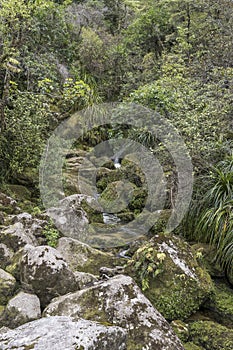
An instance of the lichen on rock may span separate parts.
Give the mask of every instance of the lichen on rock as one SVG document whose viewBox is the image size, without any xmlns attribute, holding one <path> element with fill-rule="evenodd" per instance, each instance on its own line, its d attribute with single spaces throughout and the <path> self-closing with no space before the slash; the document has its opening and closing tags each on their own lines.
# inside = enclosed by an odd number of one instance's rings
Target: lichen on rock
<svg viewBox="0 0 233 350">
<path fill-rule="evenodd" d="M 181 343 L 167 322 L 142 293 L 138 287 L 129 276 L 119 275 L 86 289 L 54 299 L 44 311 L 43 316 L 67 315 L 76 319 L 81 317 L 107 325 L 119 326 L 127 330 L 128 337 L 127 350 L 144 350 L 148 349 L 167 350 L 183 350 Z"/>
<path fill-rule="evenodd" d="M 152 303 L 161 313 L 165 318 L 171 321 L 177 319 L 183 320 L 189 316 L 200 307 L 210 294 L 213 287 L 210 277 L 206 271 L 199 266 L 188 244 L 180 238 L 175 236 L 161 234 L 155 236 L 147 243 L 138 249 L 129 263 L 128 271 L 130 275 L 134 276 L 136 280 L 143 289 L 145 294 Z"/>
</svg>

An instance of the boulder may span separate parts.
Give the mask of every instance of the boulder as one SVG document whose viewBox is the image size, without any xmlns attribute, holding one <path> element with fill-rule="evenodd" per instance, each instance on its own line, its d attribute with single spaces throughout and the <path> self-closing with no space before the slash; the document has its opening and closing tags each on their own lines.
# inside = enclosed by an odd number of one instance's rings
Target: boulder
<svg viewBox="0 0 233 350">
<path fill-rule="evenodd" d="M 49 218 L 49 217 L 45 215 L 40 215 L 44 218 L 42 219 L 41 219 L 34 217 L 31 214 L 24 212 L 23 213 L 16 215 L 12 218 L 12 223 L 19 223 L 23 224 L 25 231 L 31 235 L 32 235 L 37 239 L 38 245 L 42 245 L 45 244 L 46 240 L 44 234 L 44 230 L 48 224 Z"/>
<path fill-rule="evenodd" d="M 57 249 L 63 256 L 72 271 L 78 271 L 90 273 L 95 275 L 99 275 L 99 269 L 104 266 L 109 267 L 115 266 L 119 264 L 119 260 L 111 254 L 93 248 L 86 244 L 71 238 L 63 237 L 59 239 Z"/>
<path fill-rule="evenodd" d="M 17 327 L 27 322 L 37 319 L 41 317 L 41 313 L 40 304 L 39 298 L 35 295 L 23 292 L 19 292 L 16 296 L 9 300 L 2 318 L 2 323 L 6 326 L 13 328 Z"/>
<path fill-rule="evenodd" d="M 232 289 L 228 285 L 223 282 L 217 281 L 216 283 L 215 281 L 215 286 L 213 292 L 210 297 L 205 303 L 202 307 L 209 313 L 207 314 L 211 316 L 211 318 L 220 323 L 224 325 L 229 327 L 233 327 L 233 296 Z"/>
<path fill-rule="evenodd" d="M 95 276 L 89 273 L 82 272 L 76 271 L 74 273 L 78 282 L 80 290 L 81 289 L 85 289 L 83 288 L 89 287 L 93 285 L 98 282 L 98 278 Z"/>
<path fill-rule="evenodd" d="M 66 236 L 76 239 L 80 240 L 84 243 L 88 238 L 88 228 L 89 222 L 87 214 L 82 207 L 82 202 L 85 201 L 92 206 L 94 206 L 95 202 L 94 198 L 84 195 L 80 194 L 76 194 L 65 198 L 59 202 L 59 206 L 50 208 L 47 211 L 47 215 L 52 218 L 57 228 Z"/>
<path fill-rule="evenodd" d="M 0 193 L 0 211 L 4 212 L 8 214 L 12 214 L 19 213 L 20 211 L 19 207 L 17 205 L 17 201 L 12 198 L 9 196 L 1 192 Z"/>
<path fill-rule="evenodd" d="M 0 269 L 0 305 L 3 305 L 7 303 L 7 302 L 13 294 L 16 286 L 16 280 L 13 276 L 2 269 Z"/>
<path fill-rule="evenodd" d="M 1 243 L 0 244 L 0 268 L 5 269 L 7 265 L 9 265 L 11 263 L 11 259 L 12 259 L 14 254 L 12 250 L 8 248 L 5 244 Z"/>
<path fill-rule="evenodd" d="M 69 268 L 62 255 L 55 249 L 49 246 L 40 246 L 36 247 L 30 246 L 26 246 L 20 262 L 20 279 L 23 286 L 27 286 L 29 288 L 39 297 L 42 307 L 46 306 L 52 298 L 74 291 L 78 289 L 78 283 L 74 274 Z"/>
<path fill-rule="evenodd" d="M 15 251 L 19 250 L 19 249 L 27 244 L 34 245 L 34 246 L 38 245 L 38 241 L 37 240 L 31 231 L 27 229 L 25 229 L 24 225 L 20 222 L 18 222 L 12 225 L 11 225 L 5 229 L 0 232 L 0 242 L 5 244 L 8 248 L 10 248 Z"/>
<path fill-rule="evenodd" d="M 233 349 L 233 330 L 219 324 L 215 322 L 209 321 L 200 321 L 190 324 L 190 340 L 195 344 L 202 347 L 206 350 L 228 350 Z"/>
<path fill-rule="evenodd" d="M 208 297 L 213 289 L 213 285 L 210 277 L 208 273 L 198 265 L 197 261 L 193 255 L 190 247 L 185 241 L 178 237 L 170 235 L 161 234 L 154 237 L 147 243 L 138 249 L 129 262 L 128 273 L 132 275 L 142 288 L 145 294 L 155 307 L 164 317 L 170 321 L 178 319 L 183 320 L 188 317 L 199 308 Z"/>
<path fill-rule="evenodd" d="M 169 350 L 179 350 L 183 349 L 181 343 L 167 322 L 142 293 L 130 276 L 119 275 L 97 284 L 89 288 L 54 299 L 44 311 L 44 316 L 55 316 L 60 315 L 69 316 L 76 320 L 80 317 L 105 324 L 117 326 L 121 327 L 127 330 L 128 337 L 127 346 L 127 350 L 141 350 L 146 349 Z"/>
<path fill-rule="evenodd" d="M 4 331 L 0 333 L 0 346 L 1 350 L 21 349 L 50 350 L 82 350 L 126 350 L 126 331 L 119 327 L 109 327 L 101 325 L 97 323 L 81 319 L 74 321 L 68 317 L 51 317 L 49 318 L 43 318 L 23 325 L 13 330 L 4 329 Z"/>
</svg>

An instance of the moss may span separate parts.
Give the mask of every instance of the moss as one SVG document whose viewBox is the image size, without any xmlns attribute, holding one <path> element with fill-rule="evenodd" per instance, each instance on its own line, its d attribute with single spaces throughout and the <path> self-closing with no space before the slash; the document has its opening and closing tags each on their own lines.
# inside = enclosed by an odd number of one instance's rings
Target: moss
<svg viewBox="0 0 233 350">
<path fill-rule="evenodd" d="M 20 200 L 29 200 L 30 202 L 31 197 L 31 193 L 28 189 L 27 187 L 20 185 L 8 184 L 7 186 L 9 190 L 9 194 L 15 197 Z"/>
<path fill-rule="evenodd" d="M 190 338 L 192 342 L 199 346 L 203 346 L 207 350 L 233 350 L 233 330 L 214 322 L 210 321 L 198 321 L 200 322 L 195 322 L 190 325 Z"/>
<path fill-rule="evenodd" d="M 204 348 L 196 345 L 194 343 L 190 342 L 184 344 L 184 349 L 187 350 L 204 350 Z"/>
<path fill-rule="evenodd" d="M 205 303 L 204 307 L 208 310 L 210 315 L 218 322 L 229 327 L 233 327 L 233 296 L 232 289 L 222 282 L 216 282 L 215 285 L 213 292 L 209 300 Z"/>
<path fill-rule="evenodd" d="M 179 338 L 181 341 L 186 342 L 188 340 L 189 334 L 188 325 L 183 322 L 179 320 L 175 320 L 171 322 L 171 326 L 176 334 Z"/>
<path fill-rule="evenodd" d="M 213 287 L 211 279 L 207 272 L 198 266 L 197 262 L 191 253 L 190 247 L 183 241 L 177 237 L 163 235 L 161 234 L 156 236 L 148 243 L 138 249 L 129 263 L 128 271 L 130 275 L 135 278 L 147 297 L 155 307 L 166 319 L 170 321 L 179 319 L 184 320 L 197 310 L 210 294 Z M 186 270 L 195 274 L 195 278 L 191 276 L 181 268 L 182 264 L 186 266 Z M 161 254 L 165 255 L 163 262 L 159 258 Z M 174 256 L 170 255 L 169 250 L 175 255 L 176 264 L 174 261 Z M 164 243 L 167 248 L 163 250 Z"/>
<path fill-rule="evenodd" d="M 98 223 L 103 223 L 103 217 L 102 213 L 98 211 L 89 205 L 86 201 L 87 200 L 83 200 L 81 204 L 82 209 L 84 210 L 87 215 L 89 223 L 97 222 Z"/>
</svg>

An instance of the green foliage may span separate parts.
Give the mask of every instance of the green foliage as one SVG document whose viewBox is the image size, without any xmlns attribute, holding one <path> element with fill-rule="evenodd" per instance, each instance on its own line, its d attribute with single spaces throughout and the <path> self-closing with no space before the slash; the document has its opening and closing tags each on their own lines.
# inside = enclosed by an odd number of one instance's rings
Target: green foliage
<svg viewBox="0 0 233 350">
<path fill-rule="evenodd" d="M 44 144 L 44 138 L 48 131 L 49 119 L 52 115 L 48 110 L 48 105 L 43 95 L 39 95 L 28 92 L 22 93 L 16 90 L 11 96 L 12 107 L 6 109 L 6 129 L 1 136 L 0 143 L 3 158 L 8 167 L 6 175 L 19 174 L 23 173 L 26 168 L 31 167 L 37 167 Z"/>
<path fill-rule="evenodd" d="M 54 225 L 52 221 L 50 221 L 45 227 L 42 233 L 46 238 L 47 242 L 48 245 L 52 247 L 56 247 L 58 242 L 59 237 L 60 239 L 60 234 L 58 230 L 54 227 Z"/>
<path fill-rule="evenodd" d="M 194 160 L 199 160 L 203 159 L 209 162 L 216 161 L 216 158 L 220 156 L 227 144 L 227 137 L 232 137 L 228 132 L 229 125 L 230 111 L 229 103 L 232 98 L 228 92 L 223 92 L 221 80 L 217 83 L 203 85 L 203 83 L 188 76 L 188 72 L 184 66 L 183 60 L 180 57 L 178 62 L 174 62 L 176 56 L 170 56 L 165 60 L 161 68 L 162 74 L 161 78 L 149 85 L 145 85 L 132 93 L 127 100 L 142 104 L 156 110 L 164 117 L 169 119 L 178 130 L 183 137 Z M 229 69 L 225 70 L 215 71 L 213 75 L 220 77 L 226 75 L 232 77 L 233 71 Z M 223 140 L 224 130 L 226 140 Z"/>
<path fill-rule="evenodd" d="M 136 274 L 136 276 L 140 283 L 143 291 L 147 290 L 149 287 L 149 278 L 158 276 L 159 274 L 163 272 L 163 260 L 165 259 L 166 255 L 166 254 L 159 252 L 148 244 L 137 250 L 134 260 L 130 260 L 128 264 L 129 266 L 133 268 Z"/>
<path fill-rule="evenodd" d="M 211 244 L 216 247 L 216 252 L 215 259 L 226 272 L 226 274 L 230 276 L 233 262 L 233 155 L 231 155 L 214 167 L 205 182 L 209 185 L 209 189 L 205 194 L 202 200 L 198 200 L 198 202 L 194 203 L 189 215 L 186 220 L 191 222 L 193 226 L 192 232 L 188 231 L 191 226 L 187 226 L 187 235 L 189 236 Z"/>
</svg>

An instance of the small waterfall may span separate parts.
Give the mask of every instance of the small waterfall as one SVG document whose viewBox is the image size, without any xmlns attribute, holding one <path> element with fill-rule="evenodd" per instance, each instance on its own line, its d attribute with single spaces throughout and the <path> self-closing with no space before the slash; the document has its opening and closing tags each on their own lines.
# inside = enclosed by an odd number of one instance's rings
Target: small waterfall
<svg viewBox="0 0 233 350">
<path fill-rule="evenodd" d="M 114 165 L 116 169 L 120 168 L 121 166 L 120 162 L 118 157 L 117 156 L 114 160 Z"/>
<path fill-rule="evenodd" d="M 108 213 L 103 213 L 103 220 L 104 224 L 116 224 L 120 222 L 120 220 L 116 215 Z"/>
</svg>

